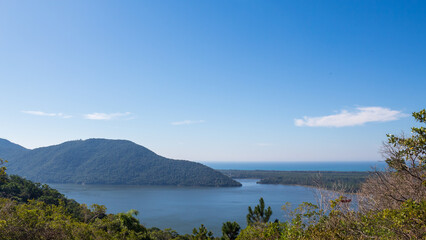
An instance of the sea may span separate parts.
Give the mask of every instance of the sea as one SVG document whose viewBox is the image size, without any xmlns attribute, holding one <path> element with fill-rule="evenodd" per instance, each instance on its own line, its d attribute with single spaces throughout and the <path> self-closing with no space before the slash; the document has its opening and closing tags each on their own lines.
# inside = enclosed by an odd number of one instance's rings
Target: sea
<svg viewBox="0 0 426 240">
<path fill-rule="evenodd" d="M 386 167 L 386 163 L 383 161 L 340 161 L 318 162 L 306 162 L 300 161 L 298 162 L 201 162 L 204 164 L 212 168 L 217 169 L 226 170 L 230 169 L 235 170 L 266 170 L 289 171 L 372 171 L 375 169 L 382 170 Z"/>
</svg>

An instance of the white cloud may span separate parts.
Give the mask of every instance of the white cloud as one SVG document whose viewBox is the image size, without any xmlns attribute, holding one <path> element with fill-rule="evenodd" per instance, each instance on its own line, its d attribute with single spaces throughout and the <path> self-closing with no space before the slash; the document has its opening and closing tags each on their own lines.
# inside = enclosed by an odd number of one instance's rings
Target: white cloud
<svg viewBox="0 0 426 240">
<path fill-rule="evenodd" d="M 318 117 L 308 117 L 306 116 L 301 119 L 295 119 L 294 121 L 295 125 L 300 127 L 304 126 L 313 127 L 341 127 L 362 125 L 369 122 L 385 122 L 390 121 L 397 120 L 403 117 L 408 116 L 400 111 L 392 110 L 388 108 L 378 107 L 358 107 L 355 111 L 351 112 L 344 110 L 337 114 Z"/>
<path fill-rule="evenodd" d="M 73 116 L 69 115 L 66 115 L 62 113 L 48 113 L 40 111 L 20 111 L 23 113 L 32 115 L 41 116 L 55 117 L 66 118 L 70 118 Z"/>
<path fill-rule="evenodd" d="M 187 125 L 194 124 L 203 123 L 206 121 L 202 120 L 185 120 L 183 121 L 173 122 L 170 124 L 175 125 Z"/>
<path fill-rule="evenodd" d="M 122 113 L 98 113 L 94 112 L 96 113 L 86 114 L 85 113 L 84 118 L 92 120 L 111 120 L 128 116 L 132 113 L 128 112 Z"/>
</svg>

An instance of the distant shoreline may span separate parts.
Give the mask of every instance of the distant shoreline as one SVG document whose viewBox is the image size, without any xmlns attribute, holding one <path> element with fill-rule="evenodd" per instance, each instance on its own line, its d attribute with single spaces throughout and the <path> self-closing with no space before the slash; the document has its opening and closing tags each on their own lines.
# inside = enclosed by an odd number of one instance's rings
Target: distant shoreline
<svg viewBox="0 0 426 240">
<path fill-rule="evenodd" d="M 334 190 L 346 192 L 355 192 L 359 190 L 361 185 L 371 173 L 363 170 L 363 172 L 359 171 L 289 171 L 267 170 L 234 170 L 217 170 L 234 179 L 261 179 L 256 183 L 261 184 L 269 184 L 292 185 L 306 186 L 330 190 Z"/>
</svg>

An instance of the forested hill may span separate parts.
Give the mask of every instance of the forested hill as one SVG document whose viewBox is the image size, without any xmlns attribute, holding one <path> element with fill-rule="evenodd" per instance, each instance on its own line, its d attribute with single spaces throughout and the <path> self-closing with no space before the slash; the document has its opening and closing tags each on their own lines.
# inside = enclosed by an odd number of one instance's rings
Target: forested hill
<svg viewBox="0 0 426 240">
<path fill-rule="evenodd" d="M 0 157 L 8 161 L 6 165 L 9 174 L 16 174 L 37 182 L 54 183 L 76 183 L 101 184 L 160 185 L 191 186 L 213 186 L 217 187 L 234 186 L 242 185 L 221 173 L 199 163 L 182 160 L 173 160 L 158 155 L 146 148 L 130 141 L 124 140 L 90 139 L 86 140 L 70 141 L 57 145 L 29 150 L 3 139 L 0 139 Z"/>
<path fill-rule="evenodd" d="M 17 144 L 15 144 L 5 139 L 1 139 L 0 137 L 0 158 L 8 159 L 24 152 L 29 151 L 29 150 Z"/>
</svg>

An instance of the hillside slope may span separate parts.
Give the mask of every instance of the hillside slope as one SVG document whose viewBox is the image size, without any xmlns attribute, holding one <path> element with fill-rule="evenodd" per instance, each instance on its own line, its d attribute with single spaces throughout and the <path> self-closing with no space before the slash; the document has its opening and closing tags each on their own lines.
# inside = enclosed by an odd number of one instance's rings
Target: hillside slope
<svg viewBox="0 0 426 240">
<path fill-rule="evenodd" d="M 183 160 L 173 160 L 158 155 L 146 148 L 126 140 L 89 139 L 87 140 L 70 141 L 57 145 L 29 150 L 4 140 L 0 142 L 0 157 L 9 161 L 6 165 L 10 174 L 17 174 L 33 181 L 49 183 L 77 183 L 100 184 L 160 185 L 191 186 L 213 186 L 217 187 L 228 186 L 240 186 L 242 185 L 221 173 L 201 164 Z"/>
<path fill-rule="evenodd" d="M 0 158 L 9 159 L 19 154 L 21 154 L 29 150 L 17 144 L 10 142 L 9 140 L 3 139 L 0 138 Z"/>
</svg>

